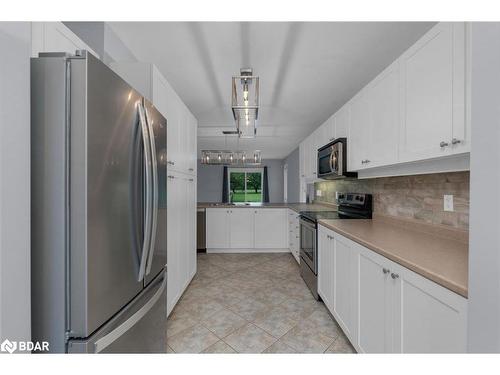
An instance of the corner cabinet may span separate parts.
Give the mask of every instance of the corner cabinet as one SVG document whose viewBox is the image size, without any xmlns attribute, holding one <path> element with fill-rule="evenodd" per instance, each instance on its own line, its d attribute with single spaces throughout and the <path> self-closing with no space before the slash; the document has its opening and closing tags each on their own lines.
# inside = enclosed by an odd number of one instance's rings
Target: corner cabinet
<svg viewBox="0 0 500 375">
<path fill-rule="evenodd" d="M 318 292 L 346 335 L 358 352 L 374 353 L 466 353 L 467 307 L 467 299 L 431 281 L 363 246 L 331 230 L 320 225 L 318 243 L 319 264 L 318 279 Z"/>
<path fill-rule="evenodd" d="M 276 252 L 289 251 L 287 244 L 287 209 L 277 208 L 250 208 L 237 207 L 233 208 L 206 208 L 206 242 L 207 252 Z"/>
</svg>

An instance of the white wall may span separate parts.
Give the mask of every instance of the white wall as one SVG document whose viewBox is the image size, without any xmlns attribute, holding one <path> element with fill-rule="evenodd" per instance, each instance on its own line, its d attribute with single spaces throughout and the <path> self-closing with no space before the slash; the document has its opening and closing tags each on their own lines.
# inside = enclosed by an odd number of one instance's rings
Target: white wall
<svg viewBox="0 0 500 375">
<path fill-rule="evenodd" d="M 289 203 L 300 202 L 300 161 L 299 148 L 297 147 L 292 153 L 288 155 L 284 162 L 288 165 L 287 188 L 287 197 Z"/>
<path fill-rule="evenodd" d="M 30 70 L 29 61 L 31 49 L 31 25 L 26 22 L 0 22 L 0 50 L 3 51 L 0 60 L 0 342 L 7 338 L 14 340 L 30 340 L 30 196 Z"/>
<path fill-rule="evenodd" d="M 472 28 L 471 120 L 472 128 L 470 190 L 470 234 L 469 257 L 469 287 L 468 344 L 470 352 L 500 352 L 500 170 L 500 23 L 473 23 Z"/>
</svg>

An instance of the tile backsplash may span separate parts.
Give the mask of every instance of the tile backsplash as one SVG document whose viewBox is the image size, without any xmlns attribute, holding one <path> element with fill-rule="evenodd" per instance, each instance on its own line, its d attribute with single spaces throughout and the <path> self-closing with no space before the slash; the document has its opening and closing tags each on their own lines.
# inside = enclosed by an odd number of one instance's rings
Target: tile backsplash
<svg viewBox="0 0 500 375">
<path fill-rule="evenodd" d="M 335 192 L 372 193 L 374 202 L 374 213 L 413 220 L 433 224 L 440 224 L 459 229 L 468 230 L 469 224 L 469 172 L 455 172 L 453 173 L 442 173 L 422 175 L 390 177 L 367 179 L 349 179 L 315 182 L 315 190 L 321 190 L 321 196 L 315 195 L 315 200 L 321 202 L 335 203 Z M 444 194 L 453 196 L 454 212 L 444 211 L 443 205 Z"/>
</svg>

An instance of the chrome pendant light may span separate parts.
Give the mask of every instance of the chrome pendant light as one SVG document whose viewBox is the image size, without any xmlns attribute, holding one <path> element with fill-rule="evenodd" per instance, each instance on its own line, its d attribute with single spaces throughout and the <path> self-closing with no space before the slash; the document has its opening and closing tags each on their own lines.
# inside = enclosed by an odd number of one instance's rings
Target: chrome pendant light
<svg viewBox="0 0 500 375">
<path fill-rule="evenodd" d="M 257 129 L 256 130 L 257 125 L 259 106 L 259 77 L 253 75 L 253 70 L 250 68 L 241 68 L 239 76 L 232 76 L 232 110 L 234 119 L 236 123 L 239 138 L 255 138 Z"/>
</svg>

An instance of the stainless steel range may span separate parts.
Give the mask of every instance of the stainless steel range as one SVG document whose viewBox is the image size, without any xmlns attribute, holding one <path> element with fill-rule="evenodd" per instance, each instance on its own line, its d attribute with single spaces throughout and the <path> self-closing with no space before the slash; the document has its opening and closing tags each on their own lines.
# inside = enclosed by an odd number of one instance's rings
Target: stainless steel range
<svg viewBox="0 0 500 375">
<path fill-rule="evenodd" d="M 372 194 L 344 193 L 339 193 L 337 199 L 338 207 L 338 211 L 300 211 L 300 263 L 301 275 L 316 299 L 319 299 L 317 288 L 318 252 L 317 249 L 317 231 L 318 221 L 322 219 L 372 219 Z"/>
</svg>

